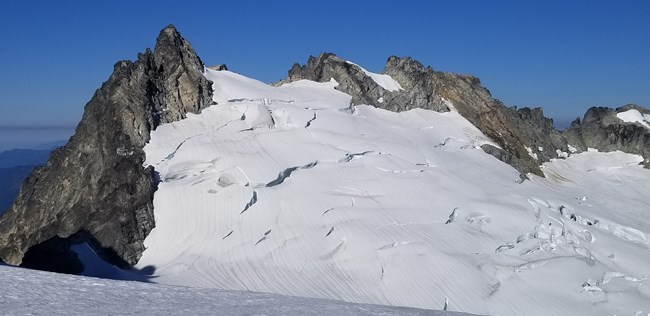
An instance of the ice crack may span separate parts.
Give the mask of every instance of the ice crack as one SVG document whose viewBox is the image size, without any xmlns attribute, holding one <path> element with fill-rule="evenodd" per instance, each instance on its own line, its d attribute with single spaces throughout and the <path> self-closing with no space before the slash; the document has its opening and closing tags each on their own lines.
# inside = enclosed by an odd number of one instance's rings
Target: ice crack
<svg viewBox="0 0 650 316">
<path fill-rule="evenodd" d="M 242 214 L 245 212 L 253 205 L 258 201 L 257 192 L 255 191 L 253 191 L 253 194 L 249 202 L 246 204 L 244 209 L 242 210 L 240 214 Z"/>
<path fill-rule="evenodd" d="M 305 128 L 308 128 L 315 119 L 317 118 L 316 113 L 314 113 L 313 118 L 307 121 L 307 122 L 305 126 Z"/>
<path fill-rule="evenodd" d="M 353 154 L 348 153 L 342 158 L 337 162 L 341 163 L 345 163 L 349 162 L 353 160 L 357 157 L 366 155 L 367 154 L 374 153 L 374 151 L 363 151 L 365 152 L 357 153 L 351 153 Z"/>
<path fill-rule="evenodd" d="M 317 165 L 318 161 L 315 161 L 302 166 L 297 166 L 288 168 L 279 173 L 277 178 L 269 182 L 264 186 L 267 187 L 273 187 L 283 183 L 286 179 L 290 177 L 293 172 L 299 169 L 308 169 L 312 168 Z"/>
</svg>

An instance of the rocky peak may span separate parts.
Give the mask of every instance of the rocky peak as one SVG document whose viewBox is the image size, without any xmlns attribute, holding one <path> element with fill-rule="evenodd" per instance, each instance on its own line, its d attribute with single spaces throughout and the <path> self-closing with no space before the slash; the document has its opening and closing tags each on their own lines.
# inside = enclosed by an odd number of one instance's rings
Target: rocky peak
<svg viewBox="0 0 650 316">
<path fill-rule="evenodd" d="M 170 25 L 161 31 L 157 39 L 154 52 L 154 62 L 160 75 L 164 78 L 162 85 L 157 87 L 163 93 L 160 106 L 163 112 L 161 122 L 172 122 L 185 118 L 187 112 L 198 113 L 202 109 L 210 105 L 212 101 L 210 93 L 212 87 L 202 74 L 205 66 L 188 41 L 181 36 L 174 26 Z M 198 87 L 197 93 L 186 93 L 185 86 Z M 177 94 L 172 91 L 182 92 Z"/>
<path fill-rule="evenodd" d="M 322 53 L 318 57 L 310 56 L 306 64 L 303 66 L 296 64 L 289 70 L 288 77 L 285 81 L 293 81 L 305 79 L 322 82 L 326 82 L 335 79 L 339 84 L 337 89 L 349 94 L 352 96 L 352 103 L 357 104 L 373 104 L 377 102 L 376 100 L 388 95 L 387 91 L 375 82 L 358 66 L 344 60 L 331 53 Z"/>
<path fill-rule="evenodd" d="M 581 151 L 585 151 L 589 148 L 594 148 L 603 151 L 613 151 L 618 150 L 643 156 L 645 161 L 643 163 L 646 168 L 650 168 L 650 129 L 638 123 L 632 122 L 626 122 L 618 118 L 616 114 L 630 110 L 636 110 L 643 114 L 650 114 L 650 110 L 641 106 L 634 104 L 629 104 L 615 109 L 604 107 L 593 107 L 587 110 L 582 120 L 578 119 L 573 122 L 569 128 L 562 133 L 577 150 Z"/>
<path fill-rule="evenodd" d="M 0 258 L 6 263 L 19 265 L 27 252 L 30 256 L 28 262 L 37 268 L 44 251 L 51 262 L 59 259 L 50 257 L 57 253 L 61 258 L 72 256 L 68 250 L 70 242 L 86 242 L 108 261 L 121 266 L 128 266 L 136 263 L 144 250 L 143 241 L 154 226 L 153 195 L 157 185 L 156 174 L 152 167 L 144 168 L 145 155 L 143 148 L 149 140 L 151 131 L 161 124 L 185 118 L 188 112 L 197 113 L 212 103 L 211 83 L 202 76 L 203 64 L 190 45 L 172 25 L 160 31 L 153 53 L 150 49 L 140 54 L 135 62 L 123 61 L 116 63 L 112 74 L 86 105 L 82 119 L 78 125 L 75 134 L 66 145 L 52 153 L 46 166 L 36 169 L 23 185 L 13 205 L 0 217 Z"/>
</svg>

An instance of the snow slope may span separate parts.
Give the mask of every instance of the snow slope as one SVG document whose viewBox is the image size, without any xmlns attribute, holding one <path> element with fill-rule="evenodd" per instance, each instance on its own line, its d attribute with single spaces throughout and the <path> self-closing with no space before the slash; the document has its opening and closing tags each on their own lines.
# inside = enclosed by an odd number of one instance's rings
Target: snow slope
<svg viewBox="0 0 650 316">
<path fill-rule="evenodd" d="M 354 65 L 360 68 L 365 74 L 373 79 L 378 85 L 387 90 L 392 92 L 402 89 L 401 85 L 390 76 L 385 74 L 380 74 L 374 73 L 369 71 L 357 64 L 347 61 L 348 64 Z"/>
<path fill-rule="evenodd" d="M 585 152 L 543 165 L 547 178 L 534 177 L 520 185 L 518 172 L 479 149 L 489 139 L 456 112 L 439 113 L 420 109 L 397 113 L 366 106 L 350 107 L 350 97 L 335 89 L 336 82 L 299 81 L 276 88 L 230 72 L 206 70 L 206 77 L 213 81 L 215 105 L 182 121 L 159 126 L 146 147 L 147 165 L 154 165 L 162 180 L 154 197 L 156 227 L 144 242 L 147 248 L 137 267 L 155 266 L 155 282 L 187 286 L 265 292 L 368 303 L 441 309 L 446 296 L 449 300 L 449 310 L 483 314 L 514 315 L 598 315 L 650 313 L 650 292 L 647 279 L 650 269 L 649 213 L 650 172 L 638 165 L 642 157 L 620 153 Z"/>
<path fill-rule="evenodd" d="M 617 117 L 625 122 L 634 122 L 639 123 L 645 127 L 650 129 L 650 115 L 641 113 L 637 110 L 636 109 L 633 109 L 623 112 L 617 113 Z"/>
<path fill-rule="evenodd" d="M 269 294 L 167 286 L 163 285 L 130 281 L 120 281 L 76 276 L 24 269 L 0 265 L 0 278 L 2 282 L 0 289 L 0 314 L 5 315 L 446 315 L 462 315 L 459 313 L 435 311 L 396 307 L 354 304 L 329 300 L 292 297 Z"/>
</svg>

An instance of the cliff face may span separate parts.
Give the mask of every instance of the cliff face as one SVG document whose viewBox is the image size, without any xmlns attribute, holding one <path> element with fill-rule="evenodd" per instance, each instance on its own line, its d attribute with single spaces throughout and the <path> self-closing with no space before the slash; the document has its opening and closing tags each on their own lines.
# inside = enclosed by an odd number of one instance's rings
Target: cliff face
<svg viewBox="0 0 650 316">
<path fill-rule="evenodd" d="M 148 48 L 135 62 L 123 61 L 116 63 L 113 73 L 85 106 L 83 117 L 74 135 L 65 146 L 54 151 L 46 165 L 35 170 L 23 185 L 14 203 L 0 219 L 0 257 L 4 262 L 16 265 L 21 263 L 26 252 L 32 247 L 47 241 L 63 239 L 73 236 L 94 246 L 96 251 L 107 256 L 117 265 L 134 265 L 144 250 L 143 240 L 155 225 L 152 202 L 157 183 L 155 170 L 143 167 L 145 156 L 143 149 L 154 129 L 160 124 L 185 118 L 187 112 L 197 113 L 211 104 L 211 83 L 202 76 L 203 64 L 190 45 L 171 25 L 161 31 L 153 53 Z"/>
</svg>

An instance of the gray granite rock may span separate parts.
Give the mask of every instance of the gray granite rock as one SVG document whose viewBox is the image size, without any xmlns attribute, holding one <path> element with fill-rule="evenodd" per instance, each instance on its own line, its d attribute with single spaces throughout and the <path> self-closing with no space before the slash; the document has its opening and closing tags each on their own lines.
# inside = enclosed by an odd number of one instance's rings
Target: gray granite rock
<svg viewBox="0 0 650 316">
<path fill-rule="evenodd" d="M 209 66 L 207 68 L 218 71 L 227 71 L 228 69 L 227 65 L 225 64 L 217 64 L 219 65 Z"/>
<path fill-rule="evenodd" d="M 157 185 L 157 175 L 152 167 L 144 168 L 145 155 L 143 148 L 150 138 L 150 132 L 160 124 L 185 118 L 187 112 L 197 113 L 212 103 L 211 83 L 202 76 L 203 64 L 190 45 L 171 25 L 160 31 L 154 52 L 148 49 L 134 62 L 122 61 L 115 64 L 113 73 L 85 106 L 83 117 L 76 129 L 75 134 L 66 145 L 54 151 L 45 166 L 38 168 L 26 179 L 14 203 L 0 219 L 0 258 L 8 264 L 19 265 L 30 248 L 45 242 L 74 236 L 85 236 L 79 241 L 86 241 L 113 263 L 123 266 L 136 264 L 145 248 L 142 242 L 154 226 L 153 195 Z"/>
<path fill-rule="evenodd" d="M 548 162 L 551 159 L 558 157 L 558 150 L 562 152 L 569 153 L 567 138 L 553 127 L 553 120 L 544 116 L 543 110 L 539 108 L 532 109 L 524 107 L 519 109 L 511 108 L 507 108 L 510 121 L 517 126 L 519 135 L 518 136 L 526 147 L 530 150 L 532 154 L 537 156 L 538 163 Z"/>
<path fill-rule="evenodd" d="M 615 109 L 604 107 L 591 107 L 585 114 L 582 120 L 578 119 L 573 122 L 569 128 L 562 133 L 578 151 L 585 151 L 589 148 L 594 148 L 605 152 L 618 150 L 629 153 L 641 155 L 644 159 L 643 163 L 646 168 L 650 168 L 650 129 L 638 123 L 629 122 L 625 122 L 617 117 L 617 114 L 628 110 L 635 109 L 644 114 L 650 114 L 650 110 L 635 104 L 629 104 Z"/>
</svg>

